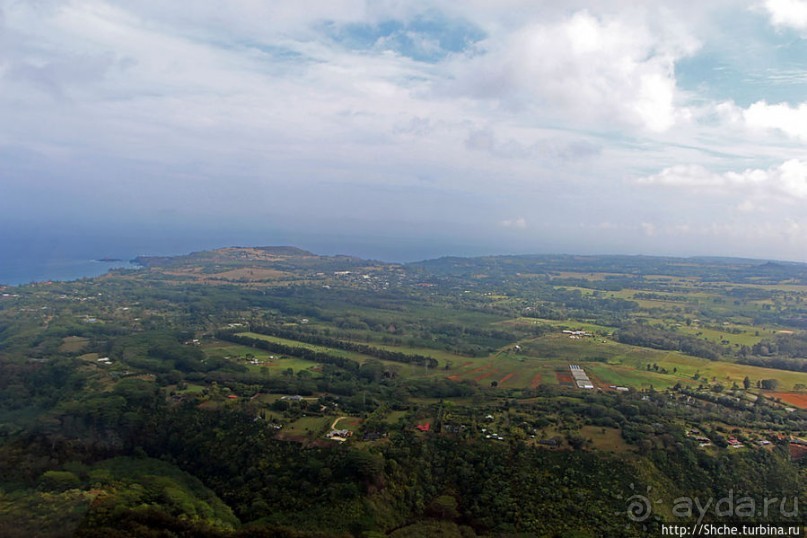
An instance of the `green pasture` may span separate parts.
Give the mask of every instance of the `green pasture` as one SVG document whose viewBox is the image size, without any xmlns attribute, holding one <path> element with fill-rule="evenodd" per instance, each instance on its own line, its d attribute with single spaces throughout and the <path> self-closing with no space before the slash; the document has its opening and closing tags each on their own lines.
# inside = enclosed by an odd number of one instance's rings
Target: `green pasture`
<svg viewBox="0 0 807 538">
<path fill-rule="evenodd" d="M 646 388 L 652 385 L 656 388 L 671 386 L 679 382 L 684 384 L 719 383 L 729 387 L 735 382 L 740 386 L 747 375 L 754 385 L 760 379 L 778 379 L 781 390 L 791 390 L 796 383 L 807 384 L 807 373 L 786 371 L 721 361 L 712 361 L 671 351 L 656 350 L 622 344 L 600 338 L 571 339 L 561 334 L 552 334 L 521 343 L 523 352 L 531 357 L 524 360 L 522 368 L 534 367 L 535 359 L 551 368 L 578 362 L 604 383 L 609 384 Z M 652 368 L 654 364 L 669 372 L 664 374 Z M 696 373 L 700 374 L 698 380 L 693 380 Z M 548 382 L 547 376 L 543 376 L 542 382 Z M 649 363 L 652 370 L 646 370 Z"/>
<path fill-rule="evenodd" d="M 338 417 L 329 417 L 329 430 L 336 421 L 335 429 L 339 430 L 344 429 L 355 433 L 361 427 L 362 419 L 358 417 L 348 416 L 342 416 Z"/>
<path fill-rule="evenodd" d="M 524 327 L 539 326 L 546 326 L 554 328 L 559 331 L 566 330 L 583 330 L 592 333 L 612 333 L 615 328 L 583 321 L 569 320 L 553 320 L 541 318 L 521 317 L 516 318 L 500 322 L 496 325 Z"/>
<path fill-rule="evenodd" d="M 783 282 L 778 284 L 754 284 L 730 283 L 726 285 L 734 287 L 756 288 L 768 291 L 777 291 L 793 293 L 807 294 L 807 285 L 792 283 L 787 283 Z"/>
<path fill-rule="evenodd" d="M 557 278 L 566 279 L 572 278 L 584 280 L 591 282 L 603 281 L 608 277 L 618 277 L 629 276 L 624 273 L 602 272 L 588 272 L 566 271 L 552 272 L 553 277 Z M 538 276 L 542 276 L 544 275 L 522 274 L 523 277 Z"/>
<path fill-rule="evenodd" d="M 689 304 L 684 301 L 673 301 L 649 299 L 644 299 L 628 298 L 628 300 L 635 302 L 641 311 L 648 312 L 672 312 L 678 309 L 684 308 Z"/>
<path fill-rule="evenodd" d="M 257 373 L 263 372 L 265 367 L 269 375 L 278 375 L 290 368 L 296 373 L 305 370 L 312 371 L 320 368 L 322 364 L 315 362 L 295 357 L 283 356 L 277 356 L 277 358 L 271 360 L 267 363 L 255 365 L 251 364 L 245 364 L 250 371 Z M 318 372 L 312 372 L 316 378 L 318 376 Z"/>
<path fill-rule="evenodd" d="M 304 348 L 312 351 L 319 352 L 350 359 L 362 363 L 372 358 L 372 357 L 360 353 L 307 343 L 273 336 L 250 332 L 237 333 L 237 336 L 247 337 L 252 339 L 268 341 L 291 347 Z"/>
<path fill-rule="evenodd" d="M 631 387 L 639 389 L 644 389 L 652 387 L 658 390 L 671 387 L 680 381 L 684 384 L 692 381 L 679 376 L 643 370 L 635 367 L 592 363 L 582 365 L 594 382 L 599 381 L 604 384 L 611 385 Z"/>
<path fill-rule="evenodd" d="M 432 376 L 437 371 L 442 371 L 447 361 L 457 364 L 468 359 L 466 357 L 439 350 L 424 348 L 412 348 L 401 346 L 382 345 L 374 343 L 368 344 L 373 347 L 411 354 L 420 354 L 438 359 L 441 364 L 437 369 L 429 370 L 421 366 L 379 359 L 361 353 L 324 346 L 310 344 L 298 341 L 250 332 L 238 333 L 242 336 L 274 342 L 291 347 L 298 347 L 354 360 L 361 364 L 369 360 L 375 360 L 387 365 L 405 375 L 409 377 L 417 377 Z M 284 368 L 291 367 L 295 368 L 302 367 L 309 367 L 315 363 L 301 359 L 293 358 L 282 358 L 275 362 Z M 298 366 L 293 365 L 294 360 L 298 362 Z"/>
<path fill-rule="evenodd" d="M 453 363 L 452 368 L 448 370 L 441 368 L 430 371 L 430 375 L 441 377 L 456 381 L 465 380 L 472 380 L 484 387 L 490 386 L 495 380 L 499 388 L 528 388 L 535 382 L 542 384 L 557 384 L 555 369 L 565 370 L 568 366 L 568 362 L 550 361 L 544 361 L 536 358 L 514 353 L 499 353 L 490 357 L 472 358 L 463 357 Z"/>
<path fill-rule="evenodd" d="M 300 435 L 317 434 L 328 430 L 335 417 L 302 417 L 285 426 L 282 430 L 284 434 L 293 435 Z"/>
<path fill-rule="evenodd" d="M 721 330 L 709 327 L 683 326 L 678 328 L 678 332 L 694 336 L 698 336 L 710 341 L 717 343 L 727 340 L 732 347 L 735 344 L 748 346 L 751 347 L 756 344 L 766 336 L 763 331 L 755 327 L 734 325 L 728 325 L 725 330 Z M 727 329 L 739 329 L 743 331 L 738 334 L 731 333 Z M 755 335 L 758 331 L 759 336 Z"/>
<path fill-rule="evenodd" d="M 561 328 L 579 329 L 594 333 L 610 332 L 611 328 L 583 322 L 517 318 L 499 324 L 547 324 L 558 331 L 536 338 L 521 340 L 521 352 L 512 351 L 509 346 L 487 357 L 465 357 L 441 350 L 372 344 L 380 348 L 433 357 L 440 361 L 440 367 L 433 369 L 382 360 L 397 370 L 400 376 L 414 378 L 441 378 L 457 381 L 473 380 L 482 387 L 492 387 L 494 380 L 498 389 L 519 389 L 541 384 L 557 384 L 556 371 L 566 372 L 569 364 L 579 364 L 590 373 L 595 384 L 627 386 L 639 389 L 652 387 L 662 389 L 677 384 L 692 385 L 720 383 L 729 389 L 734 382 L 741 386 L 747 375 L 754 385 L 760 379 L 777 379 L 781 390 L 791 390 L 796 383 L 807 384 L 807 373 L 784 371 L 703 359 L 674 352 L 624 345 L 599 336 L 574 339 L 560 332 Z M 727 339 L 731 344 L 752 345 L 760 338 L 754 335 L 755 327 L 732 325 L 744 330 L 741 334 L 734 334 L 710 328 L 681 326 L 680 330 L 692 334 L 702 333 L 706 338 Z M 240 335 L 323 352 L 363 362 L 372 358 L 367 355 L 270 336 L 247 332 Z M 312 362 L 294 358 L 283 358 L 270 361 L 271 373 L 291 367 L 295 372 L 315 366 Z M 219 352 L 242 356 L 249 352 L 258 357 L 258 351 L 248 346 L 218 346 Z M 252 370 L 261 366 L 248 365 Z M 450 361 L 451 369 L 445 368 Z"/>
<path fill-rule="evenodd" d="M 343 302 L 323 300 L 319 303 L 323 310 L 336 318 L 352 317 L 370 320 L 377 320 L 380 325 L 402 322 L 428 325 L 447 321 L 477 327 L 482 327 L 504 319 L 501 315 L 470 310 L 461 310 L 437 304 L 428 304 L 413 298 L 403 298 L 396 301 L 388 309 L 382 304 L 378 306 L 363 306 L 352 304 L 348 305 Z"/>
<path fill-rule="evenodd" d="M 568 335 L 558 332 L 531 339 L 520 342 L 522 353 L 528 356 L 546 359 L 555 359 L 577 361 L 606 361 L 620 353 L 619 344 L 601 337 L 586 337 L 574 339 Z"/>
<path fill-rule="evenodd" d="M 581 436 L 592 441 L 592 447 L 596 449 L 611 452 L 626 452 L 635 451 L 635 448 L 627 444 L 622 437 L 620 429 L 614 428 L 605 428 L 597 426 L 583 426 L 579 432 Z"/>
<path fill-rule="evenodd" d="M 273 354 L 267 351 L 242 345 L 219 341 L 215 341 L 204 345 L 203 349 L 208 357 L 227 358 L 231 360 L 238 360 L 252 372 L 259 373 L 267 367 L 270 375 L 275 375 L 291 367 L 295 372 L 315 368 L 320 365 L 316 362 L 294 357 L 289 357 L 278 354 Z M 262 364 L 251 364 L 245 361 L 249 353 Z"/>
<path fill-rule="evenodd" d="M 243 358 L 245 359 L 247 355 L 251 355 L 259 361 L 264 361 L 269 359 L 270 353 L 264 350 L 222 341 L 214 341 L 209 343 L 205 343 L 202 348 L 204 352 L 208 357 L 215 358 L 228 358 L 232 359 Z"/>
<path fill-rule="evenodd" d="M 421 355 L 437 359 L 443 367 L 448 360 L 455 364 L 467 360 L 466 356 L 460 355 L 444 350 L 421 347 L 413 347 L 393 345 L 383 344 L 373 342 L 367 345 L 380 349 L 399 352 L 409 354 Z"/>
<path fill-rule="evenodd" d="M 592 295 L 600 290 L 589 288 L 576 286 L 556 285 L 555 288 L 557 289 L 561 289 L 569 291 L 578 291 L 585 296 Z"/>
<path fill-rule="evenodd" d="M 386 361 L 404 377 L 419 378 L 446 378 L 453 381 L 473 380 L 482 387 L 491 387 L 494 380 L 500 389 L 525 388 L 538 384 L 557 384 L 556 371 L 566 372 L 569 364 L 579 364 L 591 374 L 595 383 L 633 387 L 639 389 L 652 387 L 662 389 L 679 383 L 691 385 L 720 383 L 729 389 L 734 382 L 741 386 L 747 375 L 754 385 L 760 379 L 778 379 L 781 390 L 791 390 L 796 383 L 807 384 L 807 373 L 784 371 L 703 359 L 669 351 L 656 350 L 622 344 L 599 337 L 572 338 L 559 332 L 520 342 L 523 351 L 517 353 L 507 349 L 486 357 L 465 357 L 438 350 L 399 346 L 377 345 L 381 348 L 434 357 L 440 361 L 440 366 L 435 369 Z M 241 333 L 241 335 L 324 352 L 363 362 L 371 358 L 362 354 L 254 333 Z M 586 323 L 519 318 L 505 323 L 547 323 L 558 329 L 565 327 L 595 332 L 608 331 L 607 327 Z M 316 363 L 294 358 L 281 358 L 270 362 L 270 374 L 290 367 L 296 372 L 302 369 L 310 369 Z M 749 342 L 755 337 L 750 328 L 739 335 L 725 334 L 708 328 L 714 339 L 722 336 L 732 342 L 732 337 L 741 337 L 740 341 Z M 258 350 L 244 346 L 224 346 L 217 348 L 222 352 L 241 355 Z M 702 328 L 687 327 L 687 331 L 706 331 Z M 452 368 L 444 369 L 449 360 Z M 254 370 L 261 366 L 248 365 Z M 693 379 L 697 372 L 699 380 Z M 658 372 L 652 365 L 659 366 Z"/>
<path fill-rule="evenodd" d="M 408 415 L 408 411 L 390 411 L 384 418 L 385 423 L 394 425 L 399 423 L 402 419 Z"/>
<path fill-rule="evenodd" d="M 89 338 L 74 336 L 67 336 L 62 339 L 62 342 L 58 349 L 60 352 L 67 353 L 76 353 L 82 351 L 86 347 L 89 342 Z"/>
</svg>

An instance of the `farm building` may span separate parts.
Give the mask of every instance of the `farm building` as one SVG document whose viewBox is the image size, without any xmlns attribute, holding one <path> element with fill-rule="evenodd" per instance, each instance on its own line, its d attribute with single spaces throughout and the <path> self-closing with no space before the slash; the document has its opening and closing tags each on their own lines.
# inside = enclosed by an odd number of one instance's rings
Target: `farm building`
<svg viewBox="0 0 807 538">
<path fill-rule="evenodd" d="M 338 430 L 332 430 L 327 433 L 325 437 L 328 439 L 339 442 L 345 442 L 353 435 L 352 431 L 345 429 Z"/>
<path fill-rule="evenodd" d="M 569 367 L 573 378 L 578 387 L 582 389 L 587 389 L 589 390 L 594 388 L 594 386 L 583 369 L 578 365 L 570 365 Z"/>
</svg>

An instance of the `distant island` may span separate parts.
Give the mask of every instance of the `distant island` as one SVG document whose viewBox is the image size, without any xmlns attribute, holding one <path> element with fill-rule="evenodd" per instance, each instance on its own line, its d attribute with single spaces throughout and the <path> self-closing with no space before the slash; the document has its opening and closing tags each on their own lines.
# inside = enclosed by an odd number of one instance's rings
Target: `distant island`
<svg viewBox="0 0 807 538">
<path fill-rule="evenodd" d="M 121 262 L 125 261 L 119 258 L 106 257 L 102 257 L 95 260 L 95 261 L 100 262 L 110 263 L 111 262 Z"/>
</svg>

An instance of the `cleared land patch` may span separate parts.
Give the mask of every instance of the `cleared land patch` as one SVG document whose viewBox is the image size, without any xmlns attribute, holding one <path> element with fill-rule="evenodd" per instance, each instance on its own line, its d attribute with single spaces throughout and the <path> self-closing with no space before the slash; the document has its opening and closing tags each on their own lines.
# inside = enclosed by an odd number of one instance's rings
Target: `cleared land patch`
<svg viewBox="0 0 807 538">
<path fill-rule="evenodd" d="M 807 393 L 791 392 L 767 392 L 764 394 L 768 397 L 780 400 L 784 403 L 803 409 L 807 409 Z"/>
<path fill-rule="evenodd" d="M 620 429 L 595 426 L 583 426 L 579 432 L 581 436 L 592 441 L 591 446 L 596 449 L 605 451 L 621 453 L 622 452 L 631 452 L 636 450 L 626 443 L 622 437 Z"/>
<path fill-rule="evenodd" d="M 506 375 L 498 381 L 499 385 L 501 385 L 503 384 L 512 378 L 516 375 L 516 374 L 512 372 Z"/>
<path fill-rule="evenodd" d="M 61 345 L 59 347 L 59 352 L 70 353 L 76 353 L 81 351 L 87 346 L 89 339 L 84 337 L 72 336 L 68 336 L 63 338 Z"/>
</svg>

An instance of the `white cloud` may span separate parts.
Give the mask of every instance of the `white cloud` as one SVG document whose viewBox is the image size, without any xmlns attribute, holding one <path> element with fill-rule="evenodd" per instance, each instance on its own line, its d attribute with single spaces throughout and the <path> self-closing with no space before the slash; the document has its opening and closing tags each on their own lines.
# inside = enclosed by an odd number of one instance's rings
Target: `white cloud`
<svg viewBox="0 0 807 538">
<path fill-rule="evenodd" d="M 771 129 L 778 130 L 792 137 L 807 140 L 807 103 L 801 103 L 796 108 L 784 103 L 769 105 L 764 101 L 760 101 L 753 104 L 741 113 L 747 126 L 753 129 Z"/>
<path fill-rule="evenodd" d="M 465 147 L 470 150 L 484 152 L 495 157 L 506 159 L 567 160 L 582 161 L 597 156 L 601 148 L 594 143 L 581 139 L 571 141 L 562 139 L 558 134 L 551 138 L 544 137 L 536 139 L 533 133 L 525 134 L 531 139 L 521 140 L 514 138 L 500 139 L 491 128 L 471 130 L 465 141 Z"/>
<path fill-rule="evenodd" d="M 807 31 L 807 1 L 801 0 L 764 0 L 764 7 L 769 13 L 771 23 L 777 27 L 791 28 L 802 31 Z"/>
<path fill-rule="evenodd" d="M 737 211 L 749 213 L 759 210 L 759 206 L 751 200 L 745 200 L 737 206 Z"/>
<path fill-rule="evenodd" d="M 527 229 L 527 220 L 523 217 L 518 217 L 511 219 L 507 219 L 500 222 L 500 226 L 505 228 L 518 229 Z"/>
<path fill-rule="evenodd" d="M 789 138 L 800 141 L 807 141 L 807 101 L 794 106 L 784 102 L 770 104 L 764 100 L 759 100 L 744 108 L 731 101 L 726 101 L 715 104 L 711 108 L 722 127 L 735 135 L 740 134 L 753 143 L 759 144 L 764 141 L 770 145 L 783 135 Z"/>
<path fill-rule="evenodd" d="M 493 98 L 517 109 L 527 110 L 537 115 L 573 118 L 585 124 L 616 121 L 619 125 L 638 127 L 653 132 L 663 132 L 688 115 L 688 111 L 679 109 L 674 62 L 698 49 L 698 42 L 689 35 L 663 39 L 642 19 L 598 16 L 584 10 L 557 21 L 527 24 L 513 33 L 490 39 L 482 45 L 482 53 L 470 60 L 459 58 L 454 67 L 458 82 L 454 89 L 479 98 Z"/>
<path fill-rule="evenodd" d="M 716 78 L 715 27 L 725 30 L 724 41 L 736 44 L 733 25 L 718 17 L 738 7 L 738 0 L 646 0 L 515 0 L 489 1 L 312 0 L 300 3 L 256 0 L 232 0 L 225 11 L 213 0 L 198 0 L 193 7 L 156 0 L 39 0 L 27 2 L 0 0 L 0 160 L 4 181 L 15 164 L 7 155 L 28 155 L 18 183 L 50 182 L 37 192 L 63 194 L 19 196 L 7 206 L 62 206 L 69 197 L 78 208 L 87 195 L 115 188 L 119 199 L 146 204 L 155 191 L 165 206 L 193 215 L 207 205 L 240 208 L 232 214 L 271 214 L 278 208 L 309 222 L 355 213 L 369 220 L 396 217 L 409 223 L 425 217 L 459 223 L 470 238 L 483 231 L 517 241 L 539 238 L 548 227 L 588 221 L 602 224 L 583 233 L 593 246 L 623 240 L 621 248 L 668 248 L 667 237 L 742 212 L 750 231 L 767 210 L 783 208 L 798 218 L 799 205 L 778 203 L 782 197 L 807 200 L 800 140 L 807 140 L 807 105 L 784 105 L 785 93 L 768 94 L 760 76 L 739 95 L 698 93 Z M 474 29 L 472 43 L 439 27 L 446 21 Z M 402 36 L 430 61 L 417 61 L 393 38 Z M 640 180 L 645 189 L 620 180 L 669 166 L 657 174 Z M 697 53 L 703 40 L 706 61 L 680 62 Z M 582 241 L 571 231 L 566 249 Z M 731 196 L 691 196 L 690 190 Z M 686 252 L 695 241 L 682 241 L 679 252 Z M 397 29 L 387 37 L 382 21 Z M 404 191 L 416 203 L 401 203 Z M 99 207 L 110 201 L 94 194 Z M 317 197 L 318 204 L 293 202 Z M 487 225 L 479 214 L 495 215 Z M 741 108 L 732 99 L 754 103 Z M 713 236 L 729 233 L 718 226 Z"/>
<path fill-rule="evenodd" d="M 686 188 L 698 191 L 726 192 L 739 190 L 753 196 L 776 196 L 799 199 L 807 199 L 807 161 L 791 159 L 778 166 L 766 169 L 747 169 L 741 172 L 714 173 L 699 165 L 679 165 L 667 168 L 657 174 L 637 179 L 637 183 L 644 185 L 659 185 L 671 187 Z M 743 206 L 744 211 L 750 206 Z"/>
</svg>

